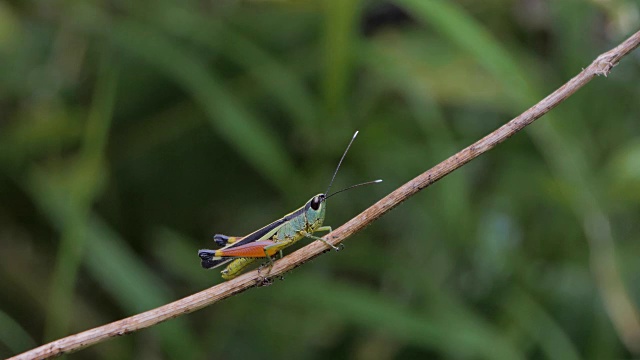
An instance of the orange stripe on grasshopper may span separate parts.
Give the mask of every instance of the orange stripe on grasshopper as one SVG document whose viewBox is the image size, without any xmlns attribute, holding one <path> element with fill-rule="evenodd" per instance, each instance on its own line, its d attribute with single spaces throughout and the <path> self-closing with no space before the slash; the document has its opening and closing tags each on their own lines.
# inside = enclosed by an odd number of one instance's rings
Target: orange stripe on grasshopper
<svg viewBox="0 0 640 360">
<path fill-rule="evenodd" d="M 275 242 L 271 240 L 261 240 L 239 246 L 216 250 L 215 255 L 217 257 L 236 257 L 259 258 L 265 258 L 265 247 L 275 244 Z M 268 255 L 272 256 L 278 252 L 277 246 L 267 251 Z"/>
</svg>

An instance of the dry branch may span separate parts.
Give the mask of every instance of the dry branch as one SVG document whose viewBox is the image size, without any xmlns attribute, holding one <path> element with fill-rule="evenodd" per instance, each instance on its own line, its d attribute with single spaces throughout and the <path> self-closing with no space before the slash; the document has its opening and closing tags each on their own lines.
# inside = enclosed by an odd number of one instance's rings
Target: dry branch
<svg viewBox="0 0 640 360">
<path fill-rule="evenodd" d="M 454 171 L 473 159 L 493 148 L 554 108 L 598 75 L 607 75 L 621 59 L 640 45 L 640 30 L 613 49 L 600 55 L 586 68 L 564 85 L 529 109 L 488 135 L 403 185 L 325 237 L 330 243 L 337 245 L 348 237 L 362 229 L 416 193 Z M 10 359 L 42 359 L 72 352 L 117 336 L 125 335 L 157 324 L 164 321 L 192 312 L 253 287 L 262 285 L 264 281 L 258 271 L 254 270 L 239 277 L 155 309 L 51 342 L 16 356 Z M 314 242 L 276 262 L 270 275 L 277 276 L 298 266 L 328 250 L 322 242 Z"/>
</svg>

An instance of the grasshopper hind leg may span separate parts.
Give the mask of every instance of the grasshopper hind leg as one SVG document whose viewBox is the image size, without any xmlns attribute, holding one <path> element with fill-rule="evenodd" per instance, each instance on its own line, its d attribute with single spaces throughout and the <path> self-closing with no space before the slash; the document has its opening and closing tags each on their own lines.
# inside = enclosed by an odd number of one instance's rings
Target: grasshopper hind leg
<svg viewBox="0 0 640 360">
<path fill-rule="evenodd" d="M 209 269 L 215 267 L 221 263 L 222 261 L 221 259 L 215 256 L 215 250 L 203 249 L 202 249 L 198 251 L 198 254 L 201 259 L 201 266 L 205 269 Z"/>
<path fill-rule="evenodd" d="M 218 246 L 223 247 L 227 245 L 232 244 L 236 242 L 243 237 L 229 236 L 221 234 L 216 234 L 212 237 L 214 241 Z"/>
<path fill-rule="evenodd" d="M 325 231 L 329 233 L 333 231 L 331 226 L 322 226 L 318 228 L 313 232 L 316 232 Z"/>
<path fill-rule="evenodd" d="M 263 249 L 266 259 L 267 257 L 268 263 L 268 271 L 265 277 L 268 277 L 274 264 L 273 261 L 272 256 L 277 256 L 278 253 L 279 255 L 280 260 L 283 256 L 282 249 L 287 246 L 285 244 L 283 247 L 283 243 L 274 243 L 272 244 L 267 246 Z M 261 268 L 266 264 L 264 264 L 259 268 Z"/>
<path fill-rule="evenodd" d="M 225 269 L 221 271 L 221 277 L 226 280 L 232 279 L 238 276 L 246 267 L 255 262 L 256 258 L 239 258 L 232 261 Z"/>
</svg>

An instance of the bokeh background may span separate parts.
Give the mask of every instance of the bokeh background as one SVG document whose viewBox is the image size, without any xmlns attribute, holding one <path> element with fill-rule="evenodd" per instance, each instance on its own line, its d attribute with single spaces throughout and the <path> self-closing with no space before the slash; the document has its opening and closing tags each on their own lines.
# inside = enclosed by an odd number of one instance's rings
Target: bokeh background
<svg viewBox="0 0 640 360">
<path fill-rule="evenodd" d="M 346 144 L 356 129 L 361 131 L 337 177 L 334 189 L 381 177 L 385 182 L 344 193 L 329 201 L 326 223 L 337 227 L 386 194 L 525 110 L 640 27 L 640 5 L 635 0 L 579 1 L 504 0 L 288 1 L 28 1 L 0 1 L 0 358 L 12 355 L 48 341 L 156 307 L 221 282 L 218 270 L 201 270 L 196 250 L 213 246 L 212 234 L 243 235 L 295 209 L 325 188 Z M 640 356 L 640 51 L 622 60 L 608 78 L 598 78 L 531 127 L 406 202 L 346 242 L 346 251 L 322 255 L 266 288 L 254 289 L 195 313 L 71 354 L 72 359 L 334 358 L 367 359 L 622 359 Z"/>
</svg>

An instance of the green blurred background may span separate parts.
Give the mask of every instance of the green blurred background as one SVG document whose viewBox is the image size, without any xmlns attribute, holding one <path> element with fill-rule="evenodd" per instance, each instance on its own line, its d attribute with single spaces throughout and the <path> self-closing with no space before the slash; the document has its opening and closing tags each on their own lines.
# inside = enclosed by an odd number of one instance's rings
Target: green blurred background
<svg viewBox="0 0 640 360">
<path fill-rule="evenodd" d="M 156 307 L 221 282 L 218 271 L 201 270 L 197 250 L 213 247 L 212 234 L 244 235 L 302 205 L 314 194 L 324 191 L 343 149 L 356 128 L 361 131 L 336 180 L 335 189 L 381 177 L 385 182 L 339 195 L 330 201 L 325 223 L 337 227 L 383 196 L 528 108 L 589 64 L 597 56 L 639 29 L 640 5 L 635 0 L 583 1 L 498 0 L 296 1 L 34 1 L 0 1 L 0 358 L 45 342 Z M 346 242 L 345 252 L 326 254 L 292 272 L 272 286 L 249 291 L 205 309 L 134 334 L 109 341 L 69 356 L 77 359 L 328 358 L 371 359 L 427 358 L 442 359 L 620 359 L 640 356 L 640 221 L 640 51 L 626 57 L 607 79 L 598 78 L 531 127 L 408 201 Z"/>
</svg>

